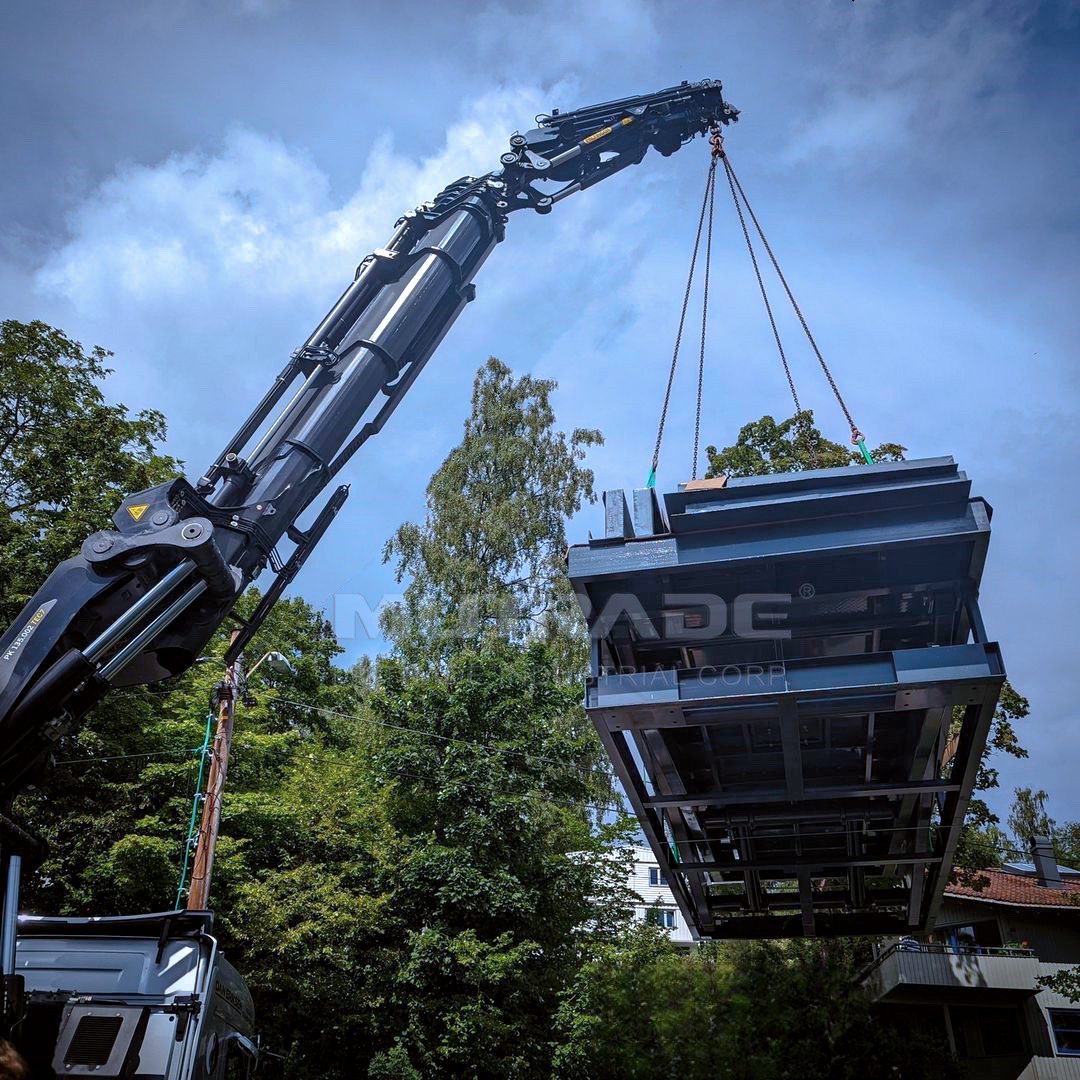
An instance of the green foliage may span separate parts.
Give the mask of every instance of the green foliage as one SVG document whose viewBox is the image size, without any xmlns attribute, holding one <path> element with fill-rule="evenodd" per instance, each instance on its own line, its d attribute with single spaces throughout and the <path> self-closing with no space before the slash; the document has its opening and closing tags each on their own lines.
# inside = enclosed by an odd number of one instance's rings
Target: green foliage
<svg viewBox="0 0 1080 1080">
<path fill-rule="evenodd" d="M 1028 786 L 1014 789 L 1014 797 L 1008 817 L 1008 825 L 1020 848 L 1016 855 L 1027 858 L 1032 836 L 1050 837 L 1056 859 L 1059 864 L 1080 869 L 1080 822 L 1074 821 L 1058 824 L 1046 807 L 1048 793 L 1042 790 L 1035 791 Z"/>
<path fill-rule="evenodd" d="M 1028 752 L 1020 743 L 1015 731 L 1014 724 L 1027 718 L 1031 709 L 1028 700 L 1019 694 L 1006 679 L 1002 686 L 986 747 L 981 758 L 974 790 L 987 790 L 997 787 L 999 782 L 998 771 L 988 763 L 993 753 L 1004 753 L 1019 759 L 1028 758 Z M 951 735 L 958 731 L 962 720 L 962 708 L 954 710 Z"/>
<path fill-rule="evenodd" d="M 708 462 L 706 477 L 741 477 L 861 464 L 863 460 L 860 451 L 825 438 L 815 425 L 812 410 L 804 410 L 781 422 L 768 415 L 741 427 L 736 443 L 718 450 L 712 445 L 706 447 Z M 895 443 L 884 443 L 870 452 L 875 461 L 902 461 L 905 448 Z"/>
<path fill-rule="evenodd" d="M 1052 838 L 1059 863 L 1074 869 L 1080 869 L 1080 822 L 1072 821 L 1063 823 L 1055 828 Z"/>
<path fill-rule="evenodd" d="M 294 1077 L 550 1077 L 552 1023 L 562 990 L 597 937 L 610 939 L 625 922 L 630 904 L 626 863 L 607 853 L 626 836 L 627 826 L 597 826 L 589 807 L 608 792 L 607 766 L 585 719 L 576 686 L 556 676 L 557 653 L 542 642 L 516 646 L 489 636 L 477 647 L 450 656 L 445 673 L 419 673 L 392 659 L 380 664 L 376 681 L 338 715 L 334 729 L 296 749 L 274 791 L 230 798 L 226 822 L 233 845 L 224 861 L 242 860 L 242 866 L 228 872 L 223 910 L 229 945 L 255 994 L 261 1024 Z"/>
<path fill-rule="evenodd" d="M 597 431 L 556 432 L 548 381 L 520 378 L 494 359 L 479 371 L 464 437 L 430 481 L 426 522 L 399 528 L 385 552 L 410 579 L 404 605 L 388 617 L 395 657 L 344 672 L 334 663 L 340 649 L 326 620 L 301 599 L 280 602 L 246 652 L 250 663 L 272 648 L 290 657 L 295 673 L 276 676 L 264 665 L 251 683 L 258 704 L 239 707 L 211 895 L 223 944 L 253 990 L 260 1028 L 295 1080 L 459 1078 L 649 1078 L 947 1076 L 926 1036 L 898 1037 L 868 1020 L 865 1002 L 850 990 L 862 956 L 853 945 L 808 943 L 707 946 L 685 956 L 655 926 L 628 926 L 629 822 L 604 809 L 615 800 L 608 763 L 579 702 L 584 635 L 562 571 L 565 520 L 594 495 L 592 474 L 581 462 Z M 170 907 L 180 870 L 210 693 L 221 672 L 224 631 L 206 649 L 215 659 L 162 686 L 115 692 L 57 746 L 55 771 L 20 799 L 19 810 L 50 843 L 50 858 L 23 890 L 24 908 L 45 913 L 108 914 Z M 163 479 L 177 464 L 153 452 L 164 431 L 161 416 L 105 405 L 96 384 L 105 375 L 103 350 L 89 354 L 48 326 L 4 323 L 6 496 L 0 604 L 16 609 L 51 566 L 106 520 L 123 495 Z M 767 466 L 839 448 L 816 433 L 809 413 L 784 424 L 756 428 L 744 441 Z M 1011 729 L 1000 727 L 1001 750 L 1018 752 Z M 240 602 L 242 615 L 259 599 L 254 592 Z M 55 464 L 46 484 L 35 472 Z M 7 544 L 29 561 L 19 568 Z"/>
<path fill-rule="evenodd" d="M 558 652 L 540 641 L 518 646 L 488 635 L 475 649 L 464 649 L 451 657 L 445 674 L 411 674 L 394 660 L 383 664 L 369 707 L 385 729 L 385 743 L 372 759 L 373 772 L 386 786 L 388 820 L 398 838 L 388 854 L 383 883 L 398 925 L 383 943 L 388 1008 L 381 1019 L 392 1038 L 372 1075 L 387 1075 L 390 1058 L 407 1061 L 425 1077 L 543 1077 L 551 1074 L 551 1028 L 561 993 L 593 939 L 612 936 L 628 917 L 627 863 L 609 854 L 627 826 L 597 826 L 587 808 L 610 792 L 607 763 L 580 706 L 578 688 L 558 675 Z"/>
<path fill-rule="evenodd" d="M 403 523 L 384 547 L 384 561 L 395 561 L 398 581 L 410 576 L 403 603 L 384 611 L 381 627 L 400 655 L 413 664 L 439 664 L 448 652 L 492 629 L 515 641 L 537 636 L 559 643 L 581 663 L 581 620 L 562 565 L 566 546 L 565 523 L 585 502 L 595 501 L 592 471 L 581 465 L 588 447 L 603 443 L 596 430 L 557 431 L 550 399 L 556 383 L 527 376 L 515 379 L 510 369 L 493 357 L 475 375 L 470 416 L 465 422 L 463 437 L 432 477 L 427 488 L 427 515 L 424 524 Z"/>
<path fill-rule="evenodd" d="M 848 941 L 733 942 L 707 943 L 692 953 L 680 953 L 654 928 L 643 925 L 585 965 L 566 996 L 558 1019 L 562 1042 L 557 1057 L 557 1075 L 572 1080 L 776 1080 L 797 1075 L 801 1080 L 953 1077 L 959 1074 L 945 1047 L 944 1033 L 897 1030 L 873 1015 L 858 988 L 857 973 L 872 959 L 867 943 Z"/>
<path fill-rule="evenodd" d="M 1056 822 L 1048 815 L 1045 804 L 1049 794 L 1043 790 L 1034 791 L 1029 787 L 1015 788 L 1014 797 L 1007 820 L 1012 835 L 1023 843 L 1029 843 L 1034 836 L 1047 837 L 1053 836 L 1056 830 Z"/>
<path fill-rule="evenodd" d="M 50 857 L 22 891 L 26 909 L 53 914 L 106 914 L 171 909 L 176 893 L 198 767 L 196 749 L 203 743 L 210 692 L 222 675 L 222 663 L 214 659 L 161 686 L 117 691 L 105 698 L 76 733 L 62 737 L 55 753 L 57 763 L 40 786 L 21 795 L 17 807 L 49 843 Z M 263 664 L 251 685 L 260 704 L 254 707 L 239 706 L 224 806 L 223 842 L 215 866 L 213 896 L 225 901 L 232 883 L 246 880 L 252 862 L 273 857 L 276 790 L 292 758 L 306 747 L 335 743 L 336 720 L 277 699 L 333 708 L 342 705 L 347 675 L 331 662 L 340 650 L 325 619 L 300 599 L 279 602 L 250 646 L 251 663 L 272 647 L 291 657 L 295 673 L 278 677 Z M 207 655 L 222 658 L 228 639 L 223 629 L 207 647 Z M 250 611 L 259 598 L 254 590 L 237 605 L 240 614 Z"/>
<path fill-rule="evenodd" d="M 97 346 L 86 354 L 79 343 L 41 322 L 22 323 L 8 319 L 0 324 L 0 626 L 10 624 L 54 566 L 77 552 L 88 533 L 106 526 L 123 497 L 176 475 L 180 463 L 155 451 L 166 435 L 164 415 L 152 410 L 130 415 L 122 404 L 107 405 L 99 384 L 110 373 L 104 362 L 112 354 Z"/>
<path fill-rule="evenodd" d="M 1080 1002 L 1080 967 L 1069 968 L 1047 975 L 1038 976 L 1036 981 L 1039 987 L 1061 995 L 1072 1002 Z"/>
<path fill-rule="evenodd" d="M 466 636 L 444 635 L 445 619 L 421 617 L 397 641 L 400 659 L 345 672 L 333 663 L 340 649 L 327 622 L 300 599 L 280 602 L 247 650 L 249 665 L 271 648 L 286 653 L 296 670 L 281 677 L 263 665 L 251 685 L 257 705 L 239 705 L 211 893 L 223 946 L 252 986 L 261 1028 L 293 1077 L 418 1076 L 548 1077 L 558 997 L 595 939 L 612 937 L 628 916 L 627 867 L 615 853 L 631 826 L 599 824 L 599 805 L 613 800 L 607 761 L 579 703 L 580 627 L 558 608 L 568 595 L 560 565 L 564 519 L 593 495 L 591 474 L 580 461 L 597 432 L 556 433 L 548 382 L 514 378 L 493 360 L 480 373 L 465 438 L 432 481 L 425 528 L 399 531 L 387 550 L 414 579 L 407 597 L 419 613 L 430 600 L 454 606 L 479 596 L 475 624 Z M 170 908 L 181 868 L 211 690 L 221 675 L 224 631 L 206 649 L 216 659 L 160 686 L 115 692 L 57 746 L 55 769 L 42 785 L 21 795 L 19 810 L 50 843 L 50 858 L 23 890 L 26 909 L 80 915 Z M 102 430 L 133 448 L 124 468 L 91 470 L 84 499 L 76 476 L 60 477 L 45 511 L 72 503 L 81 513 L 37 522 L 60 536 L 42 555 L 39 577 L 106 516 L 123 494 L 146 485 L 164 460 L 149 455 L 156 414 L 141 416 L 142 428 L 118 427 L 123 415 L 97 411 Z M 52 388 L 59 414 L 81 393 L 94 409 L 103 353 L 84 356 L 57 331 L 34 330 L 62 352 L 74 389 Z M 26 427 L 19 451 L 29 462 L 49 452 L 50 429 Z M 502 638 L 492 630 L 507 600 L 525 620 Z M 33 509 L 20 505 L 10 516 L 19 524 Z M 254 592 L 240 603 L 241 616 L 259 599 Z"/>
<path fill-rule="evenodd" d="M 955 858 L 952 876 L 954 882 L 978 889 L 989 885 L 989 878 L 979 871 L 1001 866 L 1009 841 L 1004 831 L 1000 829 L 998 817 L 991 812 L 985 801 L 976 797 L 970 800 Z M 1003 684 L 992 722 L 990 734 L 980 760 L 974 785 L 975 792 L 998 787 L 998 770 L 990 764 L 993 755 L 1003 753 L 1019 759 L 1027 758 L 1028 752 L 1020 743 L 1013 724 L 1026 718 L 1030 710 L 1029 702 L 1006 680 Z M 964 712 L 962 705 L 954 709 L 950 730 L 950 739 L 955 740 L 962 724 Z"/>
</svg>

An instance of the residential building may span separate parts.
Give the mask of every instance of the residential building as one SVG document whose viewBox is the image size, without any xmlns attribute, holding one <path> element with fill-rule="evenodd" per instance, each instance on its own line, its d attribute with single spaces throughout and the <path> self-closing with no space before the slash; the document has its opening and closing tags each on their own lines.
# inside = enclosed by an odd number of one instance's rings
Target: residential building
<svg viewBox="0 0 1080 1080">
<path fill-rule="evenodd" d="M 901 939 L 884 948 L 864 977 L 864 984 L 882 1017 L 910 1030 L 936 1031 L 967 1064 L 970 1075 L 985 1080 L 1080 1080 L 1080 1004 L 1039 987 L 1038 978 L 1080 964 L 1080 872 L 1056 865 L 1049 840 L 1035 838 L 1032 863 L 1016 863 L 980 872 L 981 886 L 949 884 L 933 933 Z"/>
<path fill-rule="evenodd" d="M 671 939 L 675 944 L 689 946 L 694 942 L 695 938 L 676 902 L 674 895 L 658 862 L 650 849 L 646 847 L 634 847 L 634 869 L 628 886 L 641 898 L 642 903 L 635 905 L 634 913 L 636 918 L 651 921 L 668 930 Z"/>
</svg>

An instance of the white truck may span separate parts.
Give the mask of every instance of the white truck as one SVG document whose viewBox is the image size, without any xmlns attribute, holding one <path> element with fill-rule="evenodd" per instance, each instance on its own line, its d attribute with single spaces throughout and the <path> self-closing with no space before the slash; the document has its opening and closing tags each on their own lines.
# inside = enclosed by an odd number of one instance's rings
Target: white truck
<svg viewBox="0 0 1080 1080">
<path fill-rule="evenodd" d="M 237 971 L 225 960 L 212 933 L 213 916 L 211 912 L 177 911 L 146 915 L 91 918 L 20 916 L 14 968 L 24 981 L 21 1008 L 13 1033 L 37 1080 L 81 1076 L 129 1078 L 133 1080 L 232 1080 L 251 1077 L 259 1058 L 251 996 Z"/>
</svg>

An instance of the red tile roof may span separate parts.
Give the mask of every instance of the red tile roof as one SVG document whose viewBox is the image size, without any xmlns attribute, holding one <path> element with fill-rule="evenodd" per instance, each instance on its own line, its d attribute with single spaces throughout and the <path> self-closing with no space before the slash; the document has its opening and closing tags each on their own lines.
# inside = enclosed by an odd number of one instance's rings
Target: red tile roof
<svg viewBox="0 0 1080 1080">
<path fill-rule="evenodd" d="M 977 873 L 990 880 L 990 884 L 980 890 L 954 883 L 948 884 L 945 889 L 945 896 L 961 897 L 990 902 L 1011 904 L 1021 906 L 1058 907 L 1075 907 L 1080 914 L 1080 882 L 1072 881 L 1065 882 L 1063 889 L 1053 889 L 1039 885 L 1035 879 L 1000 869 L 986 869 Z"/>
</svg>

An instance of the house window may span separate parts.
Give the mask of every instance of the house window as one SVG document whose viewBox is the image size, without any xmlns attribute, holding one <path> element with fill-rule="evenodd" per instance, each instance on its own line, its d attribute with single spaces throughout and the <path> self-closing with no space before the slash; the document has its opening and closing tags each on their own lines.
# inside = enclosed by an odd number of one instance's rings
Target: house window
<svg viewBox="0 0 1080 1080">
<path fill-rule="evenodd" d="M 653 908 L 648 911 L 647 920 L 653 924 L 669 930 L 674 930 L 677 924 L 676 919 L 676 914 L 674 910 L 666 909 Z"/>
<path fill-rule="evenodd" d="M 1026 1052 L 1026 1044 L 1019 1012 L 1015 1009 L 978 1006 L 948 1006 L 959 1055 L 963 1058 L 983 1058 L 1021 1055 Z"/>
<path fill-rule="evenodd" d="M 999 928 L 996 920 L 986 920 L 969 924 L 935 928 L 935 938 L 948 946 L 954 953 L 982 953 L 988 948 L 998 948 L 1003 944 Z"/>
<path fill-rule="evenodd" d="M 667 876 L 657 867 L 650 867 L 649 872 L 649 884 L 652 886 L 666 886 L 669 884 Z"/>
<path fill-rule="evenodd" d="M 1080 1010 L 1049 1010 L 1050 1017 L 1058 1053 L 1060 1055 L 1080 1056 Z"/>
</svg>

